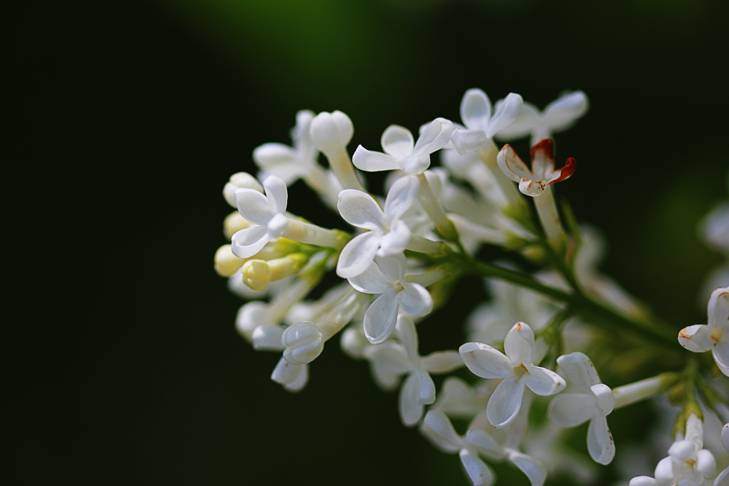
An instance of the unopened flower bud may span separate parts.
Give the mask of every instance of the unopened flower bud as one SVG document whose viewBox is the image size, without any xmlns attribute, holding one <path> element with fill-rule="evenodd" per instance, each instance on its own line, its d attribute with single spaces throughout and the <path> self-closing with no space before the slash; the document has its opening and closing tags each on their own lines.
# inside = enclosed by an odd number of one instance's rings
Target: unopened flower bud
<svg viewBox="0 0 729 486">
<path fill-rule="evenodd" d="M 232 253 L 231 245 L 226 245 L 221 246 L 215 253 L 214 264 L 215 271 L 221 276 L 225 277 L 229 277 L 235 274 L 244 263 L 246 261 L 236 256 Z"/>
<path fill-rule="evenodd" d="M 278 325 L 260 325 L 253 330 L 252 339 L 252 343 L 255 350 L 282 350 L 282 338 L 283 328 Z"/>
<path fill-rule="evenodd" d="M 240 173 L 233 174 L 223 188 L 223 195 L 227 203 L 236 209 L 236 198 L 235 194 L 238 189 L 252 189 L 263 193 L 263 189 L 255 177 L 245 172 L 238 172 Z"/>
<path fill-rule="evenodd" d="M 282 336 L 281 341 L 285 349 L 283 355 L 286 360 L 292 363 L 299 364 L 307 364 L 311 362 L 321 354 L 324 344 L 324 339 L 322 334 L 318 327 L 310 323 L 298 323 L 286 329 Z"/>
<path fill-rule="evenodd" d="M 226 238 L 230 240 L 235 233 L 250 226 L 250 223 L 243 218 L 240 213 L 236 211 L 228 215 L 224 220 L 223 227 Z"/>
<path fill-rule="evenodd" d="M 312 120 L 311 125 L 310 132 L 313 143 L 319 150 L 329 157 L 336 156 L 350 141 L 353 135 L 353 124 L 349 117 L 344 113 L 340 111 L 335 111 L 331 113 L 325 112 L 320 113 Z"/>
</svg>

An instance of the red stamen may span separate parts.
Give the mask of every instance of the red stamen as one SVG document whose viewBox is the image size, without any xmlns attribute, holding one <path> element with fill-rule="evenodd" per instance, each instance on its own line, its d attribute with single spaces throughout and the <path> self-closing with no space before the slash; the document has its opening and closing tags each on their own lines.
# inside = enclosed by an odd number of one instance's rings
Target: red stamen
<svg viewBox="0 0 729 486">
<path fill-rule="evenodd" d="M 561 169 L 559 178 L 556 179 L 549 184 L 551 185 L 563 181 L 570 178 L 576 170 L 576 161 L 574 157 L 568 157 L 564 165 Z"/>
<path fill-rule="evenodd" d="M 533 145 L 530 151 L 531 160 L 535 160 L 536 154 L 541 152 L 544 153 L 548 160 L 554 161 L 554 141 L 550 138 L 545 138 Z"/>
</svg>

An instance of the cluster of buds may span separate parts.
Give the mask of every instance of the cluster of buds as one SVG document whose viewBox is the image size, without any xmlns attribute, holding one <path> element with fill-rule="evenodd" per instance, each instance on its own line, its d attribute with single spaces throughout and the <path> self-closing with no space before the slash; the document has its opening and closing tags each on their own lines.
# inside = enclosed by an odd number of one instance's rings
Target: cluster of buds
<svg viewBox="0 0 729 486">
<path fill-rule="evenodd" d="M 612 388 L 603 383 L 585 350 L 607 345 L 603 329 L 606 319 L 643 338 L 666 335 L 652 324 L 646 307 L 597 270 L 603 246 L 596 230 L 576 225 L 570 213 L 558 208 L 554 187 L 574 175 L 576 163 L 572 156 L 557 164 L 552 134 L 570 127 L 588 108 L 583 92 L 567 93 L 541 111 L 513 92 L 494 104 L 481 89 L 467 90 L 460 105 L 460 123 L 440 116 L 421 126 L 416 136 L 403 126 L 391 125 L 382 132 L 380 152 L 360 145 L 349 155 L 355 127 L 343 112 L 298 112 L 290 146 L 269 142 L 253 150 L 253 159 L 260 170 L 258 178 L 243 172 L 232 175 L 223 190 L 224 199 L 236 210 L 224 219 L 224 235 L 230 240 L 215 253 L 215 268 L 246 301 L 235 322 L 240 333 L 255 349 L 282 353 L 270 377 L 289 391 L 300 391 L 309 380 L 310 366 L 336 336 L 346 354 L 369 363 L 375 381 L 386 390 L 400 388 L 399 412 L 404 426 L 417 427 L 439 450 L 457 455 L 473 485 L 491 484 L 496 479 L 489 463 L 506 461 L 522 471 L 532 485 L 542 485 L 550 472 L 561 470 L 584 480 L 595 474 L 593 466 L 558 453 L 561 430 L 587 423 L 586 453 L 598 465 L 610 464 L 617 453 L 607 417 L 622 407 L 666 393 L 676 395 L 682 433 L 653 478 L 637 477 L 631 484 L 704 484 L 707 480 L 726 481 L 726 470 L 717 476 L 714 455 L 703 447 L 702 417 L 708 413 L 727 421 L 724 385 L 702 380 L 702 367 L 690 360 L 689 372 L 670 371 Z M 434 310 L 447 304 L 447 295 L 461 277 L 469 275 L 485 277 L 491 300 L 475 309 L 467 323 L 468 341 L 455 349 L 420 355 L 418 342 L 423 323 Z M 729 375 L 729 288 L 718 288 L 709 300 L 709 325 L 688 326 L 679 335 L 680 344 L 694 352 L 712 351 L 717 370 Z M 341 216 L 342 227 L 328 229 L 289 212 L 288 186 L 300 181 L 307 185 L 329 209 Z M 535 272 L 522 271 L 516 263 L 485 262 L 477 258 L 485 246 L 541 269 Z M 366 189 L 365 172 L 388 172 L 382 197 Z M 524 163 L 512 146 L 497 143 L 530 136 L 531 164 Z M 309 297 L 331 272 L 341 280 L 317 299 Z M 473 375 L 470 383 L 449 376 L 438 388 L 436 378 L 465 367 Z M 469 425 L 462 434 L 456 431 L 452 419 L 465 419 Z M 728 245 L 725 223 L 717 238 Z M 544 410 L 535 424 L 530 412 Z M 550 401 L 546 407 L 531 407 L 540 400 Z M 431 167 L 437 154 L 443 167 Z M 692 391 L 700 385 L 704 391 L 700 398 Z"/>
</svg>

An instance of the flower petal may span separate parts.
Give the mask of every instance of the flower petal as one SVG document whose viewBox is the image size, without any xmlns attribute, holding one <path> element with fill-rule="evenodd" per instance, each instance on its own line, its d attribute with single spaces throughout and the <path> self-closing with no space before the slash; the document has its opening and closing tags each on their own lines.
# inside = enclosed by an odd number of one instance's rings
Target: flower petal
<svg viewBox="0 0 729 486">
<path fill-rule="evenodd" d="M 401 387 L 399 398 L 399 411 L 402 422 L 407 426 L 412 426 L 416 424 L 422 416 L 424 408 L 421 396 L 421 380 L 417 373 L 410 373 Z"/>
<path fill-rule="evenodd" d="M 578 391 L 588 391 L 593 385 L 601 383 L 597 372 L 589 357 L 580 352 L 575 352 L 557 357 L 558 370 L 560 374 L 565 380 L 570 390 Z"/>
<path fill-rule="evenodd" d="M 412 176 L 404 176 L 395 181 L 389 190 L 387 196 L 384 206 L 385 221 L 392 222 L 400 218 L 412 205 L 416 198 L 418 190 L 418 182 L 416 177 Z"/>
<path fill-rule="evenodd" d="M 407 224 L 402 221 L 396 221 L 395 224 L 390 227 L 390 231 L 386 232 L 382 237 L 380 244 L 380 248 L 378 252 L 379 256 L 384 257 L 402 254 L 411 240 L 411 232 Z"/>
<path fill-rule="evenodd" d="M 639 476 L 631 479 L 628 486 L 657 486 L 657 483 L 655 479 L 647 476 Z"/>
<path fill-rule="evenodd" d="M 377 346 L 370 346 L 364 350 L 364 354 L 370 362 L 372 371 L 376 382 L 384 389 L 393 389 L 397 384 L 399 377 L 408 371 L 410 367 L 409 360 L 403 347 L 393 342 L 387 342 Z"/>
<path fill-rule="evenodd" d="M 481 399 L 476 389 L 470 386 L 465 382 L 459 378 L 453 377 L 448 377 L 443 383 L 439 392 L 438 399 L 436 406 L 445 413 L 453 417 L 466 418 L 472 418 L 480 411 L 485 408 L 485 401 Z M 425 367 L 431 371 L 430 368 Z"/>
<path fill-rule="evenodd" d="M 465 364 L 471 372 L 480 377 L 486 379 L 495 379 L 513 377 L 513 369 L 509 360 L 504 354 L 492 347 L 486 344 L 475 342 L 469 342 L 460 346 L 459 352 Z"/>
<path fill-rule="evenodd" d="M 478 456 L 467 449 L 463 449 L 458 453 L 463 467 L 473 486 L 480 486 L 491 485 L 494 481 L 494 476 L 488 465 L 481 460 Z"/>
<path fill-rule="evenodd" d="M 495 427 L 500 428 L 505 426 L 515 419 L 518 414 L 521 407 L 525 386 L 522 381 L 512 377 L 505 379 L 497 386 L 489 400 L 487 406 L 487 417 L 489 422 Z"/>
<path fill-rule="evenodd" d="M 612 462 L 615 454 L 615 445 L 605 417 L 600 414 L 591 420 L 588 426 L 587 443 L 588 447 L 588 451 L 593 460 L 599 464 L 606 465 Z"/>
<path fill-rule="evenodd" d="M 414 146 L 414 141 L 412 133 L 407 129 L 401 126 L 395 125 L 390 125 L 383 133 L 381 139 L 381 144 L 385 152 L 398 160 L 402 160 L 412 153 Z"/>
<path fill-rule="evenodd" d="M 487 137 L 492 138 L 503 129 L 511 125 L 518 118 L 523 101 L 520 95 L 513 93 L 509 93 L 497 109 L 490 121 L 487 128 L 486 133 Z"/>
<path fill-rule="evenodd" d="M 713 291 L 708 304 L 708 322 L 711 327 L 718 327 L 723 329 L 727 332 L 729 332 L 729 287 L 725 288 L 719 288 Z"/>
<path fill-rule="evenodd" d="M 728 452 L 729 450 L 729 423 L 728 423 L 723 426 L 721 433 L 721 440 L 724 447 Z"/>
<path fill-rule="evenodd" d="M 519 182 L 524 179 L 531 180 L 533 175 L 527 166 L 511 146 L 507 144 L 502 147 L 497 156 L 497 162 L 502 172 L 510 179 L 516 182 Z"/>
<path fill-rule="evenodd" d="M 276 214 L 271 203 L 266 196 L 255 190 L 251 189 L 240 189 L 235 192 L 236 204 L 238 210 L 245 220 L 260 225 L 266 225 L 271 218 Z"/>
<path fill-rule="evenodd" d="M 395 328 L 398 308 L 396 293 L 392 290 L 388 290 L 380 295 L 371 303 L 364 316 L 364 329 L 365 335 L 370 343 L 374 344 L 378 344 L 384 341 L 391 335 Z"/>
<path fill-rule="evenodd" d="M 509 452 L 509 461 L 512 463 L 526 475 L 532 486 L 542 486 L 545 482 L 547 473 L 543 464 L 530 456 L 515 450 Z"/>
<path fill-rule="evenodd" d="M 706 449 L 702 449 L 697 452 L 697 459 L 696 468 L 702 475 L 704 479 L 713 478 L 715 474 L 716 470 L 716 461 L 713 455 L 710 451 Z"/>
<path fill-rule="evenodd" d="M 414 317 L 420 317 L 429 313 L 432 309 L 433 303 L 430 295 L 426 288 L 419 284 L 411 283 L 404 283 L 403 288 L 398 294 L 400 310 L 407 315 Z"/>
<path fill-rule="evenodd" d="M 524 102 L 521 107 L 517 116 L 513 123 L 506 127 L 502 127 L 496 135 L 496 138 L 508 140 L 519 138 L 529 134 L 539 125 L 541 115 L 539 111 L 534 105 Z M 499 100 L 494 107 L 498 112 L 504 100 Z"/>
<path fill-rule="evenodd" d="M 288 196 L 287 191 L 287 187 L 283 180 L 273 175 L 268 177 L 263 181 L 263 185 L 266 195 L 268 201 L 274 211 L 279 214 L 283 214 L 286 212 Z"/>
<path fill-rule="evenodd" d="M 470 129 L 464 129 L 456 128 L 451 137 L 453 145 L 458 153 L 463 154 L 468 154 L 475 151 L 488 142 L 488 139 L 482 130 Z"/>
<path fill-rule="evenodd" d="M 354 166 L 363 171 L 370 172 L 375 172 L 399 169 L 401 165 L 399 161 L 390 155 L 380 152 L 367 150 L 363 146 L 359 145 L 352 156 L 352 162 Z"/>
<path fill-rule="evenodd" d="M 408 356 L 412 361 L 418 358 L 418 337 L 415 325 L 412 319 L 399 313 L 397 320 L 396 327 L 397 336 L 399 341 L 405 349 Z"/>
<path fill-rule="evenodd" d="M 253 160 L 260 169 L 265 170 L 269 170 L 283 164 L 288 164 L 295 160 L 296 154 L 292 148 L 283 144 L 277 143 L 265 143 L 255 148 L 253 152 Z"/>
<path fill-rule="evenodd" d="M 390 281 L 380 270 L 379 266 L 376 263 L 372 262 L 365 271 L 355 276 L 348 279 L 349 282 L 352 287 L 359 292 L 370 294 L 380 294 L 391 288 Z"/>
<path fill-rule="evenodd" d="M 560 427 L 575 427 L 589 420 L 598 412 L 595 397 L 585 393 L 561 393 L 551 400 L 548 411 L 550 420 Z"/>
<path fill-rule="evenodd" d="M 466 127 L 470 129 L 474 129 L 483 130 L 488 124 L 491 117 L 491 103 L 487 95 L 483 90 L 477 88 L 473 88 L 466 91 L 462 99 L 460 106 L 460 113 L 461 119 Z"/>
<path fill-rule="evenodd" d="M 253 256 L 259 252 L 266 244 L 269 240 L 267 233 L 267 228 L 264 226 L 252 226 L 238 231 L 233 236 L 231 240 L 231 251 L 237 256 L 241 258 L 248 258 Z"/>
<path fill-rule="evenodd" d="M 454 351 L 436 351 L 422 358 L 422 366 L 428 371 L 432 373 L 448 373 L 463 366 L 463 361 L 458 353 Z"/>
<path fill-rule="evenodd" d="M 532 363 L 533 357 L 533 352 L 535 344 L 534 334 L 530 326 L 523 322 L 517 322 L 512 327 L 507 334 L 505 338 L 504 345 L 505 353 L 511 362 L 513 366 L 517 366 L 521 364 L 528 364 Z"/>
<path fill-rule="evenodd" d="M 548 105 L 545 109 L 543 115 L 544 122 L 550 131 L 560 131 L 566 129 L 571 125 L 579 118 L 585 114 L 588 108 L 588 101 L 585 93 L 581 91 L 577 91 L 562 96 Z"/>
<path fill-rule="evenodd" d="M 444 118 L 437 118 L 422 127 L 417 141 L 413 150 L 413 155 L 425 156 L 443 148 L 449 143 L 452 133 L 455 127 L 452 122 Z M 426 166 L 423 170 L 428 168 Z"/>
<path fill-rule="evenodd" d="M 729 377 L 729 336 L 725 333 L 722 337 L 720 341 L 713 347 L 712 352 L 715 361 L 717 365 L 723 374 Z"/>
<path fill-rule="evenodd" d="M 373 230 L 379 230 L 384 229 L 384 213 L 374 198 L 365 192 L 354 189 L 345 189 L 338 194 L 337 208 L 340 214 L 345 221 L 355 227 Z"/>
<path fill-rule="evenodd" d="M 711 337 L 710 336 L 711 332 L 708 325 L 694 325 L 683 328 L 678 335 L 678 342 L 686 349 L 693 352 L 704 352 L 709 351 L 712 347 Z"/>
<path fill-rule="evenodd" d="M 662 485 L 672 485 L 674 478 L 673 472 L 671 457 L 665 457 L 659 461 L 654 472 L 655 479 L 657 484 Z"/>
<path fill-rule="evenodd" d="M 468 430 L 464 441 L 474 448 L 481 454 L 485 455 L 487 458 L 495 460 L 500 460 L 504 458 L 505 452 L 504 447 L 485 431 L 478 428 L 472 428 Z"/>
<path fill-rule="evenodd" d="M 461 448 L 462 442 L 445 413 L 437 409 L 430 409 L 426 414 L 420 429 L 423 434 L 429 439 L 434 446 L 444 452 L 451 453 L 455 453 Z"/>
<path fill-rule="evenodd" d="M 351 278 L 356 276 L 367 270 L 373 261 L 380 244 L 380 236 L 374 232 L 366 232 L 355 237 L 347 243 L 341 252 L 337 264 L 337 275 L 343 278 Z"/>
<path fill-rule="evenodd" d="M 542 367 L 531 365 L 527 365 L 528 372 L 524 375 L 523 380 L 525 384 L 534 393 L 541 396 L 549 396 L 559 392 L 565 388 L 565 381 L 561 376 L 553 371 Z"/>
</svg>

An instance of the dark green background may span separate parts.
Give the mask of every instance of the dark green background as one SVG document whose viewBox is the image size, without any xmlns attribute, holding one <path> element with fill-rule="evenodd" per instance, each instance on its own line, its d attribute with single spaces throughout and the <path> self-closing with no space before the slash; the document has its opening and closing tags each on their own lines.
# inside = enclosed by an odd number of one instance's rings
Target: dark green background
<svg viewBox="0 0 729 486">
<path fill-rule="evenodd" d="M 28 347 L 7 402 L 16 409 L 8 426 L 16 449 L 14 475 L 18 484 L 289 484 L 348 485 L 459 484 L 462 480 L 457 458 L 436 453 L 418 434 L 399 425 L 395 395 L 381 392 L 374 385 L 365 364 L 344 358 L 334 345 L 313 366 L 311 384 L 300 395 L 289 395 L 268 379 L 277 357 L 252 351 L 232 326 L 239 303 L 212 270 L 212 253 L 223 241 L 220 222 L 228 210 L 219 192 L 229 173 L 253 169 L 249 153 L 265 141 L 286 141 L 296 109 L 343 110 L 355 121 L 355 142 L 374 148 L 384 127 L 393 122 L 414 128 L 437 115 L 455 118 L 463 90 L 478 85 L 496 99 L 513 90 L 541 106 L 566 89 L 583 89 L 592 105 L 582 123 L 558 139 L 560 156 L 575 155 L 579 165 L 575 178 L 560 187 L 580 219 L 602 227 L 611 243 L 604 269 L 650 303 L 675 328 L 706 319 L 696 295 L 706 273 L 721 260 L 697 239 L 696 222 L 726 194 L 728 88 L 726 2 L 686 0 L 593 2 L 517 0 L 463 1 L 316 1 L 170 0 L 139 2 L 25 2 L 21 12 L 10 14 L 9 103 L 12 125 L 9 161 L 32 172 L 22 182 L 37 208 L 27 214 L 28 237 L 40 244 L 33 310 L 48 310 L 52 316 L 27 323 Z M 465 282 L 451 311 L 436 314 L 422 335 L 426 349 L 458 345 L 463 339 L 460 322 L 481 295 L 477 282 Z M 335 222 L 299 186 L 291 192 L 291 209 L 326 223 Z M 646 412 L 625 413 L 616 440 L 643 435 Z M 36 192 L 41 182 L 51 189 Z"/>
</svg>

